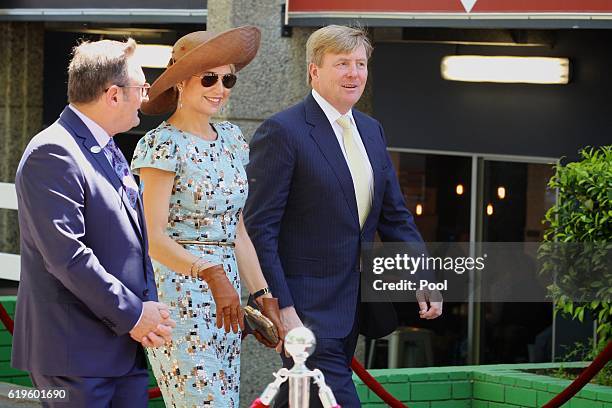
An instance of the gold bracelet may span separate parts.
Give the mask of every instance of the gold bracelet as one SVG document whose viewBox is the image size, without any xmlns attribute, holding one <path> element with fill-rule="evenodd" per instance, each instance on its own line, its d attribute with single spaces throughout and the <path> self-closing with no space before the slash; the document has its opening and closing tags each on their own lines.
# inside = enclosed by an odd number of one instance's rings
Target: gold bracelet
<svg viewBox="0 0 612 408">
<path fill-rule="evenodd" d="M 200 265 L 200 263 L 205 263 L 205 259 L 201 257 L 199 258 L 191 264 L 190 270 L 190 274 L 189 276 L 193 278 L 193 277 L 197 278 L 198 276 L 199 269 L 196 269 L 196 271 L 194 274 L 194 269 L 195 267 Z"/>
</svg>

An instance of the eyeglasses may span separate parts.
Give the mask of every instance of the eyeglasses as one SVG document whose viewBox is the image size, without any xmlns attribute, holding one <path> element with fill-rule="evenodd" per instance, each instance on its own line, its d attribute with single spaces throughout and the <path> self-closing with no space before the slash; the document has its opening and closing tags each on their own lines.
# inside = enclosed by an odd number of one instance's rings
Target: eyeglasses
<svg viewBox="0 0 612 408">
<path fill-rule="evenodd" d="M 151 85 L 147 83 L 142 84 L 144 85 L 114 85 L 120 88 L 140 88 L 141 92 L 141 97 L 144 98 L 148 96 Z M 111 87 L 104 89 L 104 92 L 107 92 L 110 88 Z"/>
<path fill-rule="evenodd" d="M 125 88 L 140 88 L 141 92 L 141 96 L 144 98 L 148 96 L 151 85 L 147 83 L 146 83 L 142 85 L 130 85 L 122 86 L 118 85 L 118 87 Z"/>
<path fill-rule="evenodd" d="M 212 86 L 216 84 L 219 79 L 220 75 L 216 73 L 209 72 L 202 75 L 193 75 L 200 78 L 202 86 L 207 88 Z M 236 74 L 229 73 L 221 76 L 223 85 L 226 89 L 230 89 L 236 84 L 237 78 Z"/>
</svg>

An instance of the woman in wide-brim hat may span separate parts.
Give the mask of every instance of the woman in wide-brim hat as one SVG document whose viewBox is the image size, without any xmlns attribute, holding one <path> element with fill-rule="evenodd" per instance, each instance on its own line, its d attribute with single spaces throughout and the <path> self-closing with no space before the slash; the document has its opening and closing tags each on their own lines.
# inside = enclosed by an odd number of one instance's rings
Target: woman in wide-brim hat
<svg viewBox="0 0 612 408">
<path fill-rule="evenodd" d="M 151 257 L 153 261 L 160 299 L 170 305 L 172 317 L 178 325 L 173 332 L 171 345 L 149 350 L 149 358 L 167 406 L 201 406 L 207 403 L 220 407 L 239 407 L 240 344 L 243 315 L 240 305 L 240 276 L 244 281 L 263 312 L 274 324 L 281 339 L 285 333 L 280 320 L 277 301 L 270 293 L 242 219 L 242 210 L 249 190 L 244 166 L 248 161 L 248 147 L 239 128 L 228 122 L 213 123 L 209 120 L 221 110 L 237 80 L 236 73 L 250 63 L 257 53 L 260 41 L 260 31 L 251 25 L 216 34 L 208 31 L 193 32 L 179 39 L 173 48 L 171 62 L 149 89 L 149 99 L 140 109 L 146 114 L 159 114 L 173 112 L 169 119 L 145 135 L 137 144 L 132 162 L 132 170 L 139 175 L 143 185 L 144 205 Z M 255 333 L 262 343 L 280 350 L 280 343 L 271 344 Z"/>
</svg>

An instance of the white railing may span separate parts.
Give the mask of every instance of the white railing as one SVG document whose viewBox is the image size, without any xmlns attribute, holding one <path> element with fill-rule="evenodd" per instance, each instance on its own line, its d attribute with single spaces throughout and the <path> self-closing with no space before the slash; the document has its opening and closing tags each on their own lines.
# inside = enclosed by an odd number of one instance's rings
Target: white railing
<svg viewBox="0 0 612 408">
<path fill-rule="evenodd" d="M 19 281 L 20 279 L 20 256 L 15 254 L 0 252 L 0 279 Z M 17 198 L 14 184 L 0 182 L 0 208 L 3 209 L 17 210 Z"/>
</svg>

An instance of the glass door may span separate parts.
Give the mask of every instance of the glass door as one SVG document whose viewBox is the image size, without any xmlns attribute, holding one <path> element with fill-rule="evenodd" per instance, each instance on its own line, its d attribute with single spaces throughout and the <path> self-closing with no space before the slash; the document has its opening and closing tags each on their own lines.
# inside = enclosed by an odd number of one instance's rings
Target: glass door
<svg viewBox="0 0 612 408">
<path fill-rule="evenodd" d="M 392 151 L 391 156 L 407 206 L 413 215 L 416 224 L 425 241 L 429 243 L 447 243 L 468 242 L 470 234 L 471 156 L 458 156 L 439 154 L 427 154 Z M 467 361 L 468 306 L 467 302 L 449 302 L 444 302 L 444 313 L 440 318 L 432 320 L 419 319 L 417 302 L 395 303 L 403 339 L 394 367 L 409 367 L 465 365 Z M 389 355 L 385 352 L 386 342 L 377 341 L 373 347 L 367 347 L 368 353 L 372 350 L 369 368 L 388 368 Z M 439 245 L 438 250 L 452 251 Z"/>
<path fill-rule="evenodd" d="M 541 242 L 545 227 L 542 223 L 546 212 L 555 202 L 555 193 L 546 186 L 554 171 L 552 163 L 539 163 L 481 159 L 482 183 L 481 203 L 477 212 L 481 229 L 478 241 L 513 243 L 504 246 L 504 259 L 512 260 L 495 266 L 495 284 L 488 284 L 485 277 L 482 281 L 482 290 L 518 293 L 525 288 L 532 288 L 538 285 L 535 245 L 523 245 L 519 243 Z M 479 364 L 541 362 L 550 361 L 553 340 L 552 303 L 519 302 L 518 297 L 516 301 L 485 302 L 480 305 L 480 335 Z"/>
</svg>

